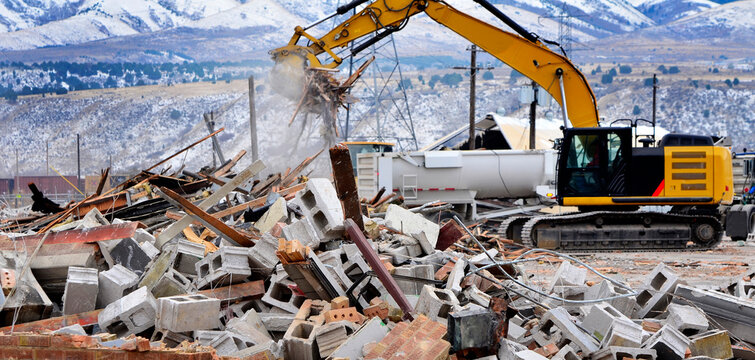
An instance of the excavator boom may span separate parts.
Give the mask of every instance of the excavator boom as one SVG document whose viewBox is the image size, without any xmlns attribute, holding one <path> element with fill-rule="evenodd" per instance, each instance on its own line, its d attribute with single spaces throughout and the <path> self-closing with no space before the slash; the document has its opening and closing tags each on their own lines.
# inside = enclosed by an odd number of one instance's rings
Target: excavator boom
<svg viewBox="0 0 755 360">
<path fill-rule="evenodd" d="M 573 127 L 599 127 L 599 118 L 595 96 L 583 74 L 564 56 L 552 51 L 532 34 L 528 33 L 485 0 L 475 0 L 520 34 L 507 32 L 464 13 L 441 1 L 435 0 L 378 0 L 371 3 L 321 37 L 317 38 L 308 33 L 306 29 L 298 26 L 287 46 L 270 51 L 276 63 L 287 62 L 297 64 L 297 59 L 306 58 L 312 67 L 336 68 L 344 61 L 336 53 L 354 41 L 372 33 L 378 33 L 375 37 L 353 46 L 351 52 L 355 54 L 394 32 L 402 30 L 412 16 L 424 13 L 437 22 L 460 35 L 538 84 L 550 94 L 562 107 L 565 116 Z M 341 14 L 367 1 L 357 0 L 338 10 Z M 308 46 L 298 45 L 302 37 L 310 41 Z M 328 54 L 328 61 L 321 62 L 317 55 Z"/>
</svg>

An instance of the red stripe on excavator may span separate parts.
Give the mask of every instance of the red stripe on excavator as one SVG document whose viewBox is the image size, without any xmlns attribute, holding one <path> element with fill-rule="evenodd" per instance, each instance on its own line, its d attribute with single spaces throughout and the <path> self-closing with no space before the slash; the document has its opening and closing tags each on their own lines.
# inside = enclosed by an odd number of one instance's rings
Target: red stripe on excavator
<svg viewBox="0 0 755 360">
<path fill-rule="evenodd" d="M 661 181 L 661 182 L 654 192 L 652 196 L 655 197 L 661 196 L 660 195 L 664 188 L 665 183 L 665 179 Z"/>
</svg>

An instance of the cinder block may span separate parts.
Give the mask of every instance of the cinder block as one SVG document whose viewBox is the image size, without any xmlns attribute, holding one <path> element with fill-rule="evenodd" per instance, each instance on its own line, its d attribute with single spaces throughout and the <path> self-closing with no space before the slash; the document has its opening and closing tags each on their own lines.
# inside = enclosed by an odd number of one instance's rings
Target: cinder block
<svg viewBox="0 0 755 360">
<path fill-rule="evenodd" d="M 200 344 L 206 346 L 210 346 L 211 342 L 226 331 L 214 330 L 195 330 L 193 333 L 194 340 Z"/>
<path fill-rule="evenodd" d="M 305 216 L 311 221 L 320 239 L 325 241 L 340 238 L 342 237 L 344 228 L 343 226 L 344 216 L 340 201 L 336 191 L 330 180 L 323 178 L 313 178 L 308 180 L 304 190 L 298 193 L 296 197 L 292 202 L 300 207 Z"/>
<path fill-rule="evenodd" d="M 593 300 L 604 299 L 626 294 L 630 291 L 616 286 L 607 280 L 604 280 L 599 283 L 592 286 L 587 289 L 584 295 L 584 300 Z M 636 296 L 626 296 L 628 297 L 615 298 L 607 302 L 627 317 L 632 317 L 636 303 Z"/>
<path fill-rule="evenodd" d="M 418 278 L 432 280 L 434 275 L 433 266 L 431 265 L 406 265 L 404 266 L 396 267 L 393 274 L 403 276 Z M 403 280 L 396 278 L 396 282 L 405 295 L 419 295 L 421 288 L 421 283 L 411 280 Z"/>
<path fill-rule="evenodd" d="M 218 315 L 220 311 L 220 300 L 197 294 L 195 295 L 176 296 L 160 298 L 158 303 L 157 320 L 155 325 L 158 330 L 169 330 L 175 332 L 181 332 L 192 331 L 202 329 L 214 329 L 220 326 Z"/>
<path fill-rule="evenodd" d="M 449 273 L 446 285 L 446 289 L 451 291 L 457 295 L 461 293 L 461 280 L 466 276 L 465 270 L 467 265 L 466 261 L 462 259 L 458 259 L 455 264 L 453 270 Z"/>
<path fill-rule="evenodd" d="M 249 265 L 248 249 L 243 247 L 222 247 L 195 264 L 197 276 L 197 288 L 202 289 L 212 286 L 225 286 L 230 284 L 242 282 L 251 275 L 251 269 Z"/>
<path fill-rule="evenodd" d="M 550 359 L 555 360 L 580 360 L 582 359 L 572 347 L 568 345 L 565 345 Z"/>
<path fill-rule="evenodd" d="M 329 356 L 354 333 L 357 328 L 351 321 L 338 321 L 319 326 L 315 331 L 315 336 L 320 358 L 326 358 Z"/>
<path fill-rule="evenodd" d="M 729 359 L 734 357 L 732 349 L 730 337 L 727 330 L 711 330 L 706 332 L 694 335 L 690 338 L 691 342 L 690 348 L 692 356 L 705 356 L 716 359 Z"/>
<path fill-rule="evenodd" d="M 405 234 L 413 237 L 419 241 L 419 244 L 425 254 L 430 254 L 434 252 L 440 230 L 440 227 L 434 222 L 427 220 L 424 216 L 412 212 L 397 205 L 392 204 L 388 206 L 385 218 L 385 224 L 390 227 L 400 231 Z"/>
<path fill-rule="evenodd" d="M 689 347 L 690 343 L 689 339 L 676 329 L 668 325 L 664 325 L 661 329 L 648 339 L 642 346 L 643 348 L 650 349 L 655 349 L 659 358 L 664 359 L 668 359 L 679 360 L 685 358 L 686 349 Z"/>
<path fill-rule="evenodd" d="M 362 351 L 365 344 L 372 343 L 378 343 L 388 334 L 389 330 L 388 327 L 379 319 L 373 318 L 368 321 L 351 336 L 344 341 L 330 356 L 334 359 L 339 358 L 356 359 L 364 357 Z"/>
<path fill-rule="evenodd" d="M 636 299 L 635 316 L 632 318 L 641 318 L 654 317 L 664 312 L 670 301 L 671 295 L 675 290 L 679 283 L 679 279 L 677 275 L 663 263 L 659 263 L 645 280 L 642 290 Z"/>
<path fill-rule="evenodd" d="M 140 245 L 146 242 L 154 246 L 156 240 L 155 237 L 145 230 L 141 228 L 137 228 L 139 229 L 136 229 L 133 237 Z"/>
<path fill-rule="evenodd" d="M 250 262 L 255 272 L 260 272 L 266 274 L 270 274 L 273 270 L 278 262 L 279 261 L 276 254 L 278 243 L 277 239 L 268 233 L 264 233 L 260 239 L 255 242 L 255 245 L 248 250 L 248 254 Z"/>
<path fill-rule="evenodd" d="M 172 267 L 182 274 L 196 275 L 197 273 L 196 266 L 195 265 L 204 258 L 205 249 L 204 245 L 185 240 L 179 240 L 175 245 L 175 256 Z"/>
<path fill-rule="evenodd" d="M 137 285 L 139 279 L 137 275 L 128 269 L 119 264 L 108 270 L 99 273 L 99 291 L 97 297 L 97 308 L 103 308 L 114 301 L 119 299 Z"/>
<path fill-rule="evenodd" d="M 292 324 L 295 319 L 295 314 L 291 313 L 260 313 L 259 315 L 265 327 L 269 332 L 273 332 L 282 333 L 286 331 Z"/>
<path fill-rule="evenodd" d="M 283 337 L 286 359 L 305 360 L 314 360 L 319 359 L 319 350 L 315 340 L 317 325 L 304 321 L 297 320 L 290 327 Z"/>
<path fill-rule="evenodd" d="M 628 321 L 632 321 L 609 304 L 604 302 L 582 307 L 584 313 L 586 313 L 582 322 L 581 326 L 591 334 L 602 340 L 606 335 L 613 321 L 620 318 Z"/>
<path fill-rule="evenodd" d="M 549 290 L 553 290 L 554 286 L 577 286 L 584 285 L 587 273 L 587 269 L 579 267 L 573 266 L 570 261 L 566 260 L 561 263 L 554 276 L 550 286 Z"/>
<path fill-rule="evenodd" d="M 407 236 L 399 235 L 394 235 L 393 237 L 394 241 L 380 251 L 380 253 L 383 253 L 392 257 L 392 263 L 395 265 L 400 265 L 406 262 L 408 262 L 417 257 L 421 256 L 422 252 L 421 246 L 419 244 L 416 239 Z"/>
<path fill-rule="evenodd" d="M 708 329 L 709 324 L 707 319 L 703 313 L 691 306 L 672 303 L 668 305 L 667 310 L 668 314 L 667 319 L 667 324 L 682 332 L 684 335 L 688 336 L 703 332 Z"/>
<path fill-rule="evenodd" d="M 87 335 L 87 334 L 83 327 L 78 323 L 72 325 L 61 328 L 53 332 L 53 334 L 64 334 L 83 335 Z"/>
<path fill-rule="evenodd" d="M 154 332 L 152 339 L 154 341 L 159 341 L 165 344 L 169 348 L 174 348 L 180 345 L 184 341 L 188 342 L 192 342 L 193 340 L 191 336 L 187 335 L 187 333 L 178 333 L 166 330 L 158 330 Z"/>
<path fill-rule="evenodd" d="M 424 285 L 420 294 L 416 305 L 414 308 L 415 312 L 419 314 L 424 314 L 433 321 L 446 322 L 449 313 L 457 309 L 459 302 L 457 297 L 451 290 L 443 289 L 437 289 L 429 285 Z"/>
<path fill-rule="evenodd" d="M 279 197 L 267 210 L 261 217 L 259 220 L 254 223 L 254 227 L 262 233 L 268 232 L 274 227 L 277 222 L 285 221 L 288 217 L 288 213 L 286 205 L 286 201 L 283 197 Z"/>
<path fill-rule="evenodd" d="M 475 285 L 472 285 L 464 289 L 463 293 L 466 298 L 471 302 L 486 308 L 488 307 L 490 302 L 491 296 L 485 293 L 478 289 Z"/>
<path fill-rule="evenodd" d="M 152 290 L 162 276 L 172 265 L 175 248 L 173 248 L 162 252 L 159 256 L 150 263 L 149 267 L 142 277 L 138 286 L 141 287 L 145 286 L 150 290 Z"/>
<path fill-rule="evenodd" d="M 494 331 L 497 325 L 493 313 L 488 309 L 477 307 L 451 312 L 447 319 L 447 329 L 448 339 L 451 345 L 452 351 L 456 352 L 467 349 L 488 348 L 497 340 L 494 335 Z"/>
<path fill-rule="evenodd" d="M 598 345 L 593 338 L 581 330 L 573 323 L 569 314 L 563 307 L 559 307 L 550 310 L 543 315 L 540 321 L 539 330 L 546 335 L 551 333 L 550 329 L 554 326 L 561 330 L 561 336 L 571 341 L 573 345 L 578 347 L 584 353 L 591 353 L 598 350 Z"/>
<path fill-rule="evenodd" d="M 622 360 L 626 359 L 649 360 L 655 360 L 657 355 L 655 349 L 645 349 L 633 347 L 610 346 L 609 348 L 602 349 L 592 354 L 592 360 Z"/>
<path fill-rule="evenodd" d="M 211 341 L 209 345 L 215 349 L 218 355 L 222 356 L 226 356 L 255 345 L 253 341 L 247 337 L 243 335 L 228 331 L 224 331 Z"/>
<path fill-rule="evenodd" d="M 320 244 L 320 239 L 311 221 L 306 217 L 301 218 L 301 219 L 294 221 L 289 225 L 283 227 L 282 232 L 283 237 L 288 241 L 297 240 L 304 246 L 308 246 L 314 249 L 318 248 Z"/>
<path fill-rule="evenodd" d="M 271 306 L 273 306 L 287 312 L 294 314 L 298 312 L 298 308 L 305 300 L 303 297 L 294 295 L 290 288 L 281 282 L 276 281 L 276 282 L 271 281 L 271 283 L 262 299 L 263 302 Z"/>
<path fill-rule="evenodd" d="M 148 242 L 141 242 L 140 246 L 147 256 L 152 260 L 153 260 L 160 255 L 160 250 L 157 249 L 152 243 Z"/>
<path fill-rule="evenodd" d="M 736 284 L 734 294 L 736 296 L 747 299 L 755 299 L 755 281 L 752 280 L 748 281 L 743 280 L 739 280 Z"/>
<path fill-rule="evenodd" d="M 155 299 L 146 287 L 140 287 L 139 289 L 109 304 L 98 316 L 98 323 L 101 329 L 120 337 L 126 336 L 130 334 L 138 334 L 152 327 L 155 323 L 157 303 Z"/>
<path fill-rule="evenodd" d="M 521 350 L 523 351 L 516 352 L 515 355 L 515 359 L 520 360 L 545 360 L 549 359 L 531 350 Z"/>
<path fill-rule="evenodd" d="M 257 359 L 264 360 L 280 359 L 283 358 L 279 347 L 277 343 L 271 340 L 245 349 L 240 350 L 236 352 L 229 355 L 234 358 L 253 360 Z"/>
<path fill-rule="evenodd" d="M 604 349 L 611 346 L 634 347 L 640 347 L 643 339 L 643 331 L 642 326 L 628 319 L 620 318 L 615 318 L 611 324 L 611 326 L 603 340 L 601 345 Z"/>
<path fill-rule="evenodd" d="M 181 273 L 170 267 L 160 278 L 152 290 L 152 294 L 157 298 L 186 294 L 194 292 L 194 288 L 191 281 Z"/>
<path fill-rule="evenodd" d="M 108 246 L 100 246 L 104 257 L 111 267 L 119 264 L 127 268 L 136 274 L 140 276 L 144 273 L 146 266 L 150 263 L 151 259 L 144 251 L 138 243 L 132 238 L 124 238 L 124 239 L 101 242 L 99 243 L 108 243 Z"/>
<path fill-rule="evenodd" d="M 98 286 L 98 273 L 97 269 L 77 267 L 69 267 L 68 272 L 67 280 L 63 297 L 63 314 L 70 315 L 94 310 L 96 308 L 97 296 L 99 291 Z"/>
</svg>

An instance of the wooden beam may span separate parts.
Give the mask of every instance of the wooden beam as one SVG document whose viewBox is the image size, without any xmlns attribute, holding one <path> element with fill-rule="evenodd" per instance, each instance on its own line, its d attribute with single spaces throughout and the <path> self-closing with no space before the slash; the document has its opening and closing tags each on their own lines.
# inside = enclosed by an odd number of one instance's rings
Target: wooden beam
<svg viewBox="0 0 755 360">
<path fill-rule="evenodd" d="M 225 209 L 212 214 L 212 216 L 218 218 L 222 218 L 227 216 L 234 215 L 240 212 L 245 211 L 253 207 L 261 206 L 265 203 L 267 196 L 257 198 L 248 202 Z M 280 190 L 278 193 L 284 197 L 297 192 L 304 189 L 306 184 L 302 183 L 285 189 Z"/>
<path fill-rule="evenodd" d="M 213 174 L 214 177 L 218 177 L 223 176 L 229 172 L 243 156 L 247 153 L 246 150 L 242 149 L 237 155 L 217 171 Z"/>
<path fill-rule="evenodd" d="M 156 191 L 157 194 L 176 207 L 183 208 L 192 217 L 201 222 L 204 226 L 209 228 L 225 238 L 234 242 L 242 246 L 253 246 L 254 242 L 247 237 L 241 234 L 221 221 L 213 217 L 200 208 L 171 190 L 166 188 L 158 188 Z"/>
</svg>

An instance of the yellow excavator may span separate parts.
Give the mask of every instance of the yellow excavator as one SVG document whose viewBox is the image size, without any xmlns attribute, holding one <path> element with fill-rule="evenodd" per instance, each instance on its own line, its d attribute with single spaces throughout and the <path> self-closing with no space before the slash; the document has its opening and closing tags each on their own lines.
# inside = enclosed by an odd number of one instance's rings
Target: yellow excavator
<svg viewBox="0 0 755 360">
<path fill-rule="evenodd" d="M 460 35 L 540 85 L 561 105 L 564 122 L 564 138 L 560 144 L 557 174 L 557 199 L 560 205 L 578 207 L 578 213 L 508 218 L 500 228 L 506 235 L 529 246 L 573 251 L 713 248 L 723 237 L 723 218 L 733 198 L 733 185 L 731 153 L 728 148 L 715 146 L 710 136 L 672 134 L 664 136 L 656 145 L 655 139 L 647 139 L 643 147 L 634 147 L 631 127 L 600 127 L 596 98 L 585 77 L 565 55 L 552 51 L 547 45 L 561 47 L 526 30 L 486 0 L 473 0 L 515 31 L 505 31 L 466 14 L 439 0 L 356 0 L 338 8 L 335 13 L 306 27 L 297 27 L 288 45 L 271 51 L 275 63 L 299 67 L 336 68 L 344 61 L 340 54 L 350 50 L 351 57 L 393 33 L 403 29 L 413 15 L 424 14 Z M 307 31 L 331 17 L 348 14 L 353 11 L 353 15 L 322 36 L 316 38 Z M 672 206 L 670 211 L 639 211 L 640 205 Z M 357 42 L 361 38 L 374 33 L 373 37 Z"/>
</svg>

